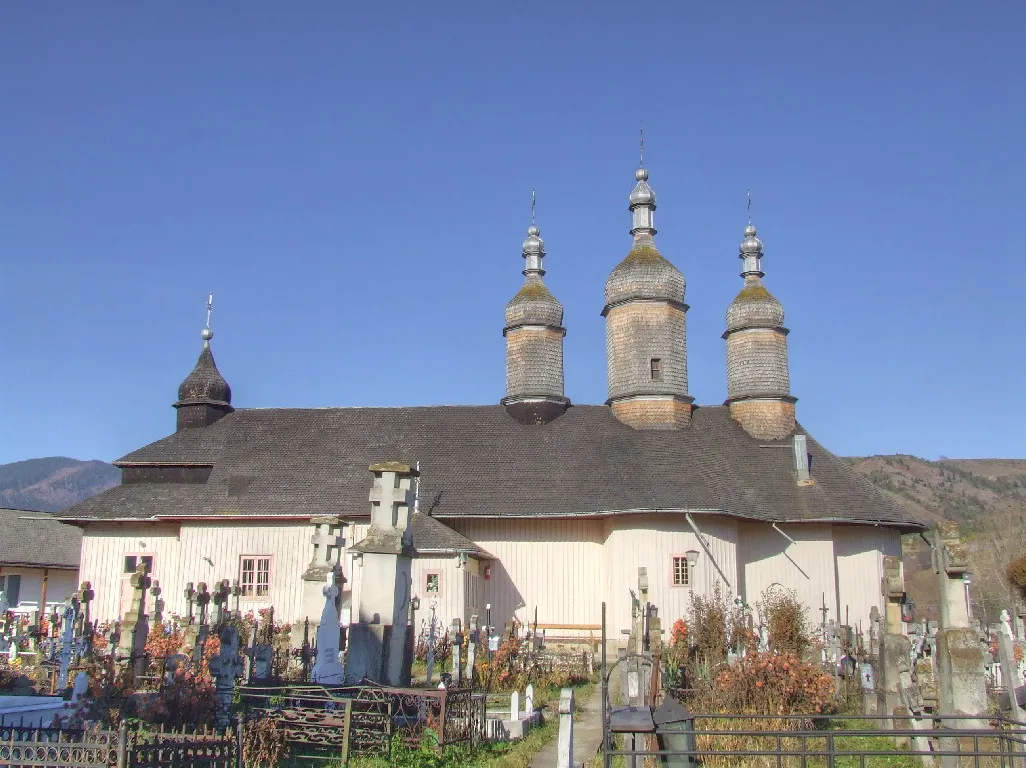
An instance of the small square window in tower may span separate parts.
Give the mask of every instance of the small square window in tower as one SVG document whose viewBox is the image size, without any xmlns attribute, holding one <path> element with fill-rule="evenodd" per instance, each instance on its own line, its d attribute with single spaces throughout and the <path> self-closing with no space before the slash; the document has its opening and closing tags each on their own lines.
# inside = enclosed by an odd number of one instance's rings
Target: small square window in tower
<svg viewBox="0 0 1026 768">
<path fill-rule="evenodd" d="M 426 573 L 426 579 L 425 590 L 428 595 L 438 595 L 440 592 L 440 573 L 434 572 Z"/>
<path fill-rule="evenodd" d="M 654 381 L 659 381 L 663 379 L 662 370 L 662 363 L 660 358 L 652 358 L 650 362 L 650 367 L 651 379 Z"/>
<path fill-rule="evenodd" d="M 672 561 L 672 586 L 690 586 L 690 571 L 688 561 L 686 556 L 673 556 Z"/>
</svg>

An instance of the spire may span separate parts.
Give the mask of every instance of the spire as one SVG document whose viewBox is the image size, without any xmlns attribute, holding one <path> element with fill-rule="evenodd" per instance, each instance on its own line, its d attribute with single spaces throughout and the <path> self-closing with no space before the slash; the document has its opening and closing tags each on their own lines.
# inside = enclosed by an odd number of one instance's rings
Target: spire
<svg viewBox="0 0 1026 768">
<path fill-rule="evenodd" d="M 522 273 L 526 276 L 533 274 L 542 276 L 546 273 L 542 265 L 542 261 L 545 255 L 544 242 L 540 237 L 540 231 L 536 224 L 536 191 L 532 190 L 531 218 L 532 222 L 527 231 L 527 237 L 523 243 L 522 255 L 525 260 L 525 268 Z"/>
<path fill-rule="evenodd" d="M 630 232 L 636 238 L 640 236 L 652 236 L 656 234 L 654 226 L 654 212 L 656 208 L 656 200 L 654 191 L 648 183 L 648 171 L 641 165 L 635 173 L 637 183 L 629 198 L 629 209 L 632 213 L 632 228 Z"/>
<path fill-rule="evenodd" d="M 762 278 L 764 274 L 761 268 L 761 260 L 763 253 L 763 244 L 756 236 L 756 229 L 752 222 L 751 210 L 752 204 L 751 190 L 748 190 L 748 223 L 744 231 L 744 237 L 739 247 L 739 257 L 743 262 L 743 269 L 741 276 L 746 278 L 750 276 Z"/>
<path fill-rule="evenodd" d="M 200 355 L 192 371 L 180 385 L 178 391 L 178 401 L 173 404 L 178 412 L 178 431 L 187 428 L 208 426 L 234 410 L 231 405 L 231 388 L 220 373 L 215 363 L 210 344 L 214 335 L 210 325 L 210 321 L 213 308 L 213 294 L 209 293 L 206 307 L 206 323 L 201 333 L 203 345 Z"/>
</svg>

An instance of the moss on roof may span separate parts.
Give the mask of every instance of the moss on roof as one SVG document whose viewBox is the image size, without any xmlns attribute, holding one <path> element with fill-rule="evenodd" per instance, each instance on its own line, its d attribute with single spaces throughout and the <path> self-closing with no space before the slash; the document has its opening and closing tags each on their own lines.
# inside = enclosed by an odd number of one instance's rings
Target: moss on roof
<svg viewBox="0 0 1026 768">
<path fill-rule="evenodd" d="M 636 242 L 628 254 L 619 266 L 625 266 L 633 264 L 649 264 L 667 261 L 652 243 L 640 242 Z"/>
<path fill-rule="evenodd" d="M 540 281 L 527 281 L 513 298 L 510 303 L 514 303 L 521 300 L 548 300 L 555 301 L 554 297 L 544 284 Z"/>
<path fill-rule="evenodd" d="M 736 302 L 759 301 L 777 301 L 770 293 L 761 282 L 757 282 L 753 281 L 745 285 L 734 300 Z"/>
</svg>

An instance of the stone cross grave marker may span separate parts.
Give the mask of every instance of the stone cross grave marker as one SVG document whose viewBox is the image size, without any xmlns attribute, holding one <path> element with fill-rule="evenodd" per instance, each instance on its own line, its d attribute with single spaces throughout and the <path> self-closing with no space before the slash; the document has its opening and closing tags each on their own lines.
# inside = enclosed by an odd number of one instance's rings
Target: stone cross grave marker
<svg viewBox="0 0 1026 768">
<path fill-rule="evenodd" d="M 69 600 L 63 609 L 61 650 L 60 665 L 57 684 L 58 691 L 63 692 L 68 683 L 68 677 L 75 640 L 74 634 L 75 628 L 76 612 L 73 601 Z"/>
<path fill-rule="evenodd" d="M 461 630 L 461 622 L 459 618 L 453 619 L 449 634 L 450 645 L 452 650 L 452 675 L 453 683 L 456 687 L 460 687 L 462 681 L 461 654 L 463 639 L 463 634 Z"/>
<path fill-rule="evenodd" d="M 343 682 L 343 668 L 339 660 L 340 619 L 338 605 L 340 591 L 336 583 L 336 574 L 334 570 L 328 573 L 326 586 L 321 589 L 325 599 L 320 621 L 317 631 L 317 655 L 313 670 L 313 681 L 320 683 L 337 684 Z"/>
<path fill-rule="evenodd" d="M 161 596 L 162 592 L 160 585 L 159 580 L 154 579 L 153 584 L 150 590 L 150 594 L 153 598 L 153 607 L 151 619 L 151 632 L 156 632 L 159 637 L 163 632 L 163 611 L 165 606 L 165 602 Z"/>
<path fill-rule="evenodd" d="M 215 678 L 215 687 L 218 704 L 218 709 L 214 719 L 219 728 L 229 727 L 231 720 L 230 708 L 234 690 L 235 680 L 242 675 L 244 663 L 239 653 L 239 637 L 236 629 L 229 625 L 220 632 L 220 652 L 210 661 L 210 669 Z"/>
<path fill-rule="evenodd" d="M 121 655 L 132 658 L 141 656 L 144 650 L 147 637 L 146 595 L 151 583 L 148 573 L 149 567 L 145 561 L 140 561 L 136 570 L 130 579 L 130 584 L 133 590 L 133 594 L 129 611 L 122 623 L 120 634 L 118 651 Z"/>
<path fill-rule="evenodd" d="M 196 596 L 196 591 L 194 588 L 193 582 L 187 582 L 183 595 L 186 602 L 186 625 L 189 626 L 193 624 L 194 618 L 194 613 L 193 609 Z"/>
<path fill-rule="evenodd" d="M 479 619 L 478 615 L 471 615 L 468 631 L 469 635 L 468 639 L 467 656 L 465 671 L 465 676 L 468 683 L 472 686 L 474 681 L 474 670 L 476 650 L 477 643 L 479 639 Z"/>
<path fill-rule="evenodd" d="M 226 618 L 227 603 L 230 595 L 230 583 L 226 578 L 217 583 L 213 597 L 213 601 L 217 608 L 217 617 L 216 622 L 218 626 L 221 626 Z"/>
<path fill-rule="evenodd" d="M 90 581 L 86 580 L 81 582 L 79 588 L 75 594 L 80 606 L 78 634 L 85 635 L 88 631 L 88 626 L 90 623 L 90 606 L 95 594 Z"/>
</svg>

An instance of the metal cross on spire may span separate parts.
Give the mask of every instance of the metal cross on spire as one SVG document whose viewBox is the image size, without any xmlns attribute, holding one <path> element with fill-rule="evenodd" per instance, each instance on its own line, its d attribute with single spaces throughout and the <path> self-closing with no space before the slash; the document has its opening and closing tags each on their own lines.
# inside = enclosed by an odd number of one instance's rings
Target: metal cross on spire
<svg viewBox="0 0 1026 768">
<path fill-rule="evenodd" d="M 208 298 L 206 305 L 206 322 L 205 326 L 209 331 L 211 323 L 211 316 L 213 309 L 213 294 L 214 293 L 210 292 Z"/>
<path fill-rule="evenodd" d="M 747 200 L 748 220 L 748 224 L 751 225 L 752 223 L 752 217 L 751 213 L 752 205 L 752 200 L 751 189 L 747 189 Z"/>
<path fill-rule="evenodd" d="M 532 189 L 531 217 L 532 221 L 532 225 L 536 225 L 536 193 L 535 189 Z"/>
<path fill-rule="evenodd" d="M 201 335 L 204 341 L 205 347 L 209 346 L 209 342 L 213 337 L 213 332 L 210 327 L 211 321 L 211 316 L 213 309 L 213 292 L 209 293 L 206 305 L 206 323 Z"/>
<path fill-rule="evenodd" d="M 640 125 L 639 134 L 640 134 L 639 141 L 639 145 L 640 167 L 644 167 L 644 144 L 643 121 Z"/>
</svg>

